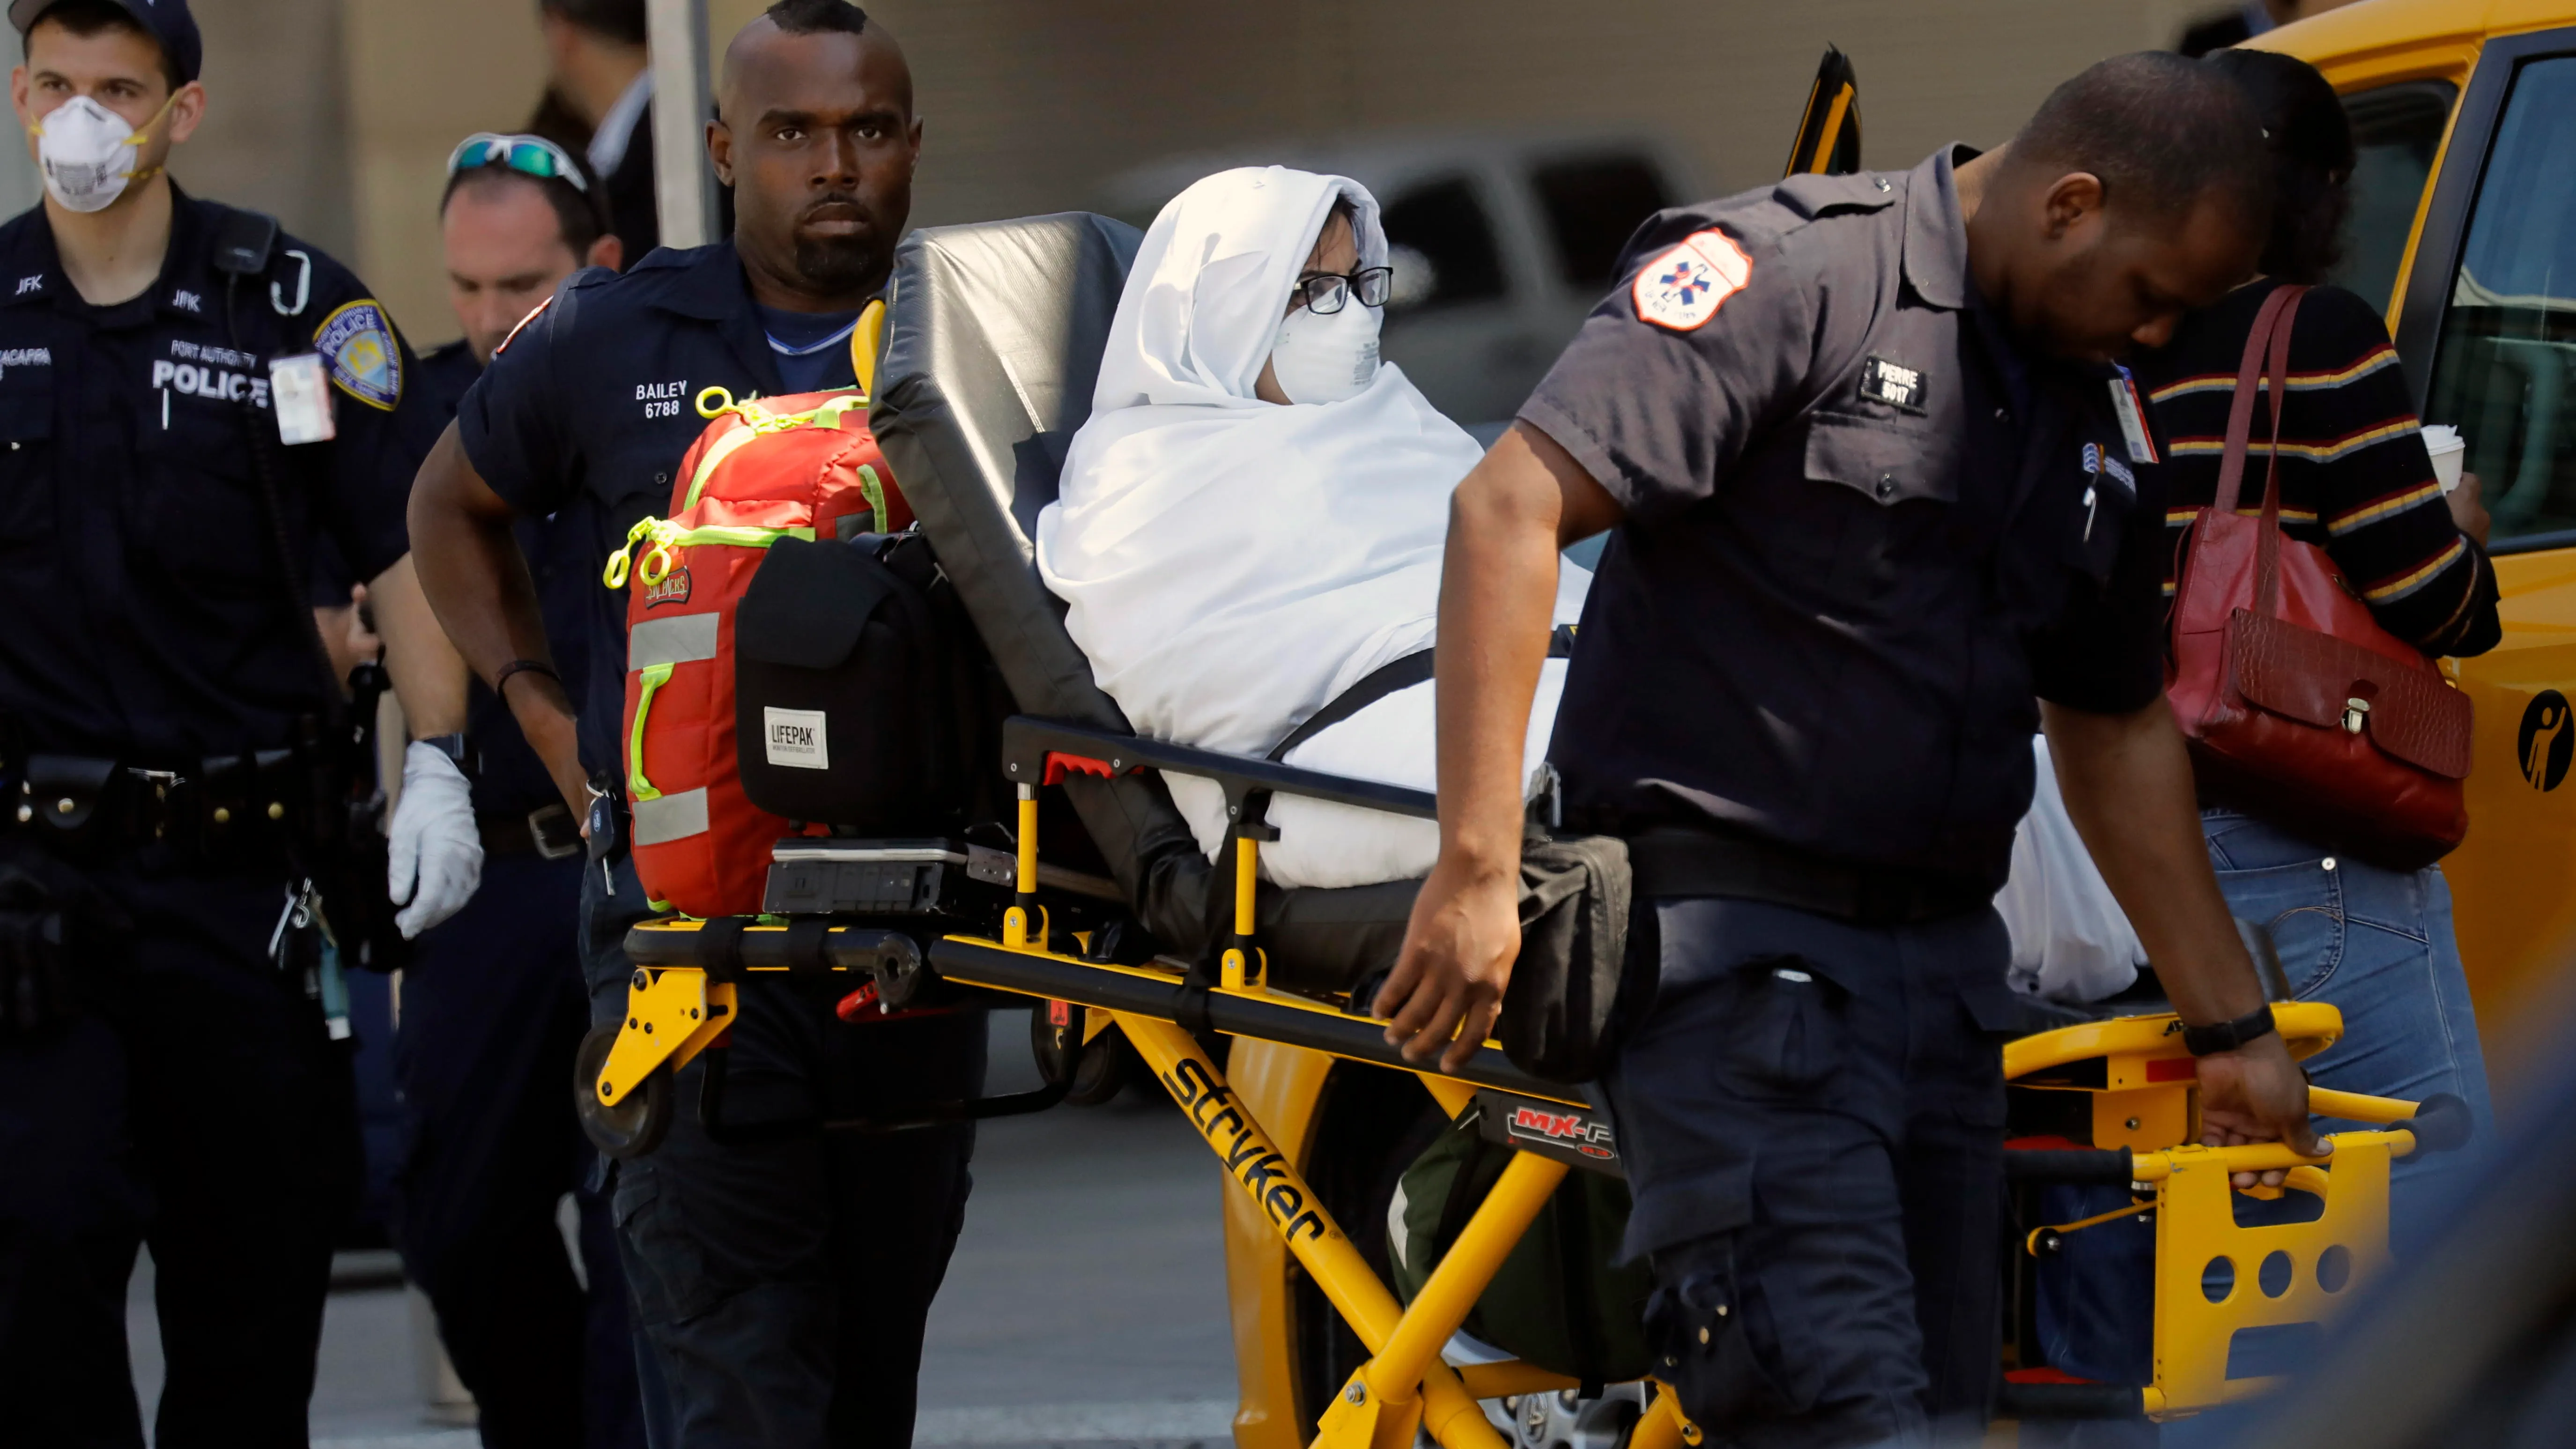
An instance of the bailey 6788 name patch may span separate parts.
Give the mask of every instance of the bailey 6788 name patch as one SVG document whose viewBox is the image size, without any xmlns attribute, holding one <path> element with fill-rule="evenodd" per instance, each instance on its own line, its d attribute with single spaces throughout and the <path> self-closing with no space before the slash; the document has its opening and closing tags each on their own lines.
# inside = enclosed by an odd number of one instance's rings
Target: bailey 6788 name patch
<svg viewBox="0 0 2576 1449">
<path fill-rule="evenodd" d="M 356 399 L 383 410 L 392 411 L 400 401 L 403 383 L 400 347 L 379 305 L 370 299 L 345 304 L 325 318 L 315 333 L 315 349 L 324 359 L 332 382 Z"/>
<path fill-rule="evenodd" d="M 1747 283 L 1753 263 L 1735 241 L 1720 230 L 1698 231 L 1643 265 L 1632 284 L 1632 296 L 1639 319 L 1673 331 L 1693 331 L 1715 316 L 1724 302 Z"/>
</svg>

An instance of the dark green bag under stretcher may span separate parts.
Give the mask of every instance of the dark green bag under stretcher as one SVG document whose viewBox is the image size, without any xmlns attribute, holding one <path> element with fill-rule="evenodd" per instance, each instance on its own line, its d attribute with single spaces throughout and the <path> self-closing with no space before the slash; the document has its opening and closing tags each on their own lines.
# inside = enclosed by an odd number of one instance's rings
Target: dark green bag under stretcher
<svg viewBox="0 0 2576 1449">
<path fill-rule="evenodd" d="M 1592 1383 L 1622 1382 L 1644 1376 L 1651 1363 L 1641 1319 L 1653 1283 L 1644 1263 L 1613 1267 L 1632 1203 L 1624 1181 L 1589 1171 L 1573 1171 L 1567 1177 L 1507 1257 L 1463 1325 L 1465 1333 L 1539 1367 Z M 1514 1155 L 1514 1149 L 1483 1140 L 1472 1104 L 1402 1176 L 1389 1213 L 1389 1260 L 1395 1293 L 1409 1304 Z"/>
</svg>

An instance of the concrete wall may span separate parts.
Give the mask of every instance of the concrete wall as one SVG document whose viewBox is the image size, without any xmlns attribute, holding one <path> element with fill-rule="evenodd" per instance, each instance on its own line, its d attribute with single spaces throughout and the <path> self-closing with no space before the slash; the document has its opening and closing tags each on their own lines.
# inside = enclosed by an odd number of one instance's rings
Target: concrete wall
<svg viewBox="0 0 2576 1449">
<path fill-rule="evenodd" d="M 1793 4 L 1735 0 L 1228 0 L 876 0 L 869 10 L 905 42 L 929 130 L 914 219 L 930 224 L 1090 204 L 1105 176 L 1178 152 L 1353 130 L 1617 125 L 1673 139 L 1713 193 L 1775 175 L 1817 56 L 1829 41 L 1850 52 L 1859 70 L 1868 160 L 1904 166 L 1948 138 L 1990 142 L 2006 134 L 2053 83 L 2106 53 L 2168 44 L 2204 0 L 1809 0 Z M 418 343 L 452 336 L 437 262 L 434 209 L 447 150 L 468 131 L 521 125 L 542 87 L 534 0 L 199 0 L 214 114 L 176 169 L 191 187 L 269 210 L 353 263 Z M 763 0 L 709 0 L 717 49 Z"/>
<path fill-rule="evenodd" d="M 2170 45 L 2189 6 L 2181 0 L 1802 0 L 1798 4 L 1649 0 L 1570 5 L 1560 0 L 1278 0 L 1264 4 L 1169 0 L 879 0 L 869 6 L 906 44 L 929 126 L 916 219 L 929 222 L 1084 205 L 1100 177 L 1170 152 L 1351 129 L 1614 125 L 1654 131 L 1677 141 L 1711 191 L 1737 190 L 1776 175 L 1823 46 L 1838 43 L 1857 64 L 1869 162 L 1906 166 L 1949 138 L 1991 142 L 2008 134 L 2055 82 L 2108 53 Z"/>
<path fill-rule="evenodd" d="M 290 230 L 354 265 L 359 229 L 347 182 L 353 161 L 349 73 L 343 68 L 344 0 L 201 0 L 192 6 L 205 40 L 203 80 L 209 95 L 208 117 L 194 138 L 173 157 L 172 175 L 196 194 L 272 213 Z"/>
<path fill-rule="evenodd" d="M 355 247 L 352 265 L 369 281 L 416 347 L 449 340 L 458 333 L 446 301 L 436 230 L 445 161 L 457 142 L 475 130 L 513 131 L 524 127 L 544 88 L 544 64 L 533 0 L 334 0 L 343 13 L 345 84 L 352 97 L 344 187 L 354 218 Z"/>
</svg>

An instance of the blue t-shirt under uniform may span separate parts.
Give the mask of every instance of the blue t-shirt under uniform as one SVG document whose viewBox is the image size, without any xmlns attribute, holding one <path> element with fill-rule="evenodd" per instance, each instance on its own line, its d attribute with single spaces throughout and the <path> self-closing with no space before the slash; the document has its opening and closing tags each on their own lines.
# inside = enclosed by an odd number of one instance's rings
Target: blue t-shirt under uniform
<svg viewBox="0 0 2576 1449">
<path fill-rule="evenodd" d="M 856 385 L 849 345 L 859 312 L 800 313 L 780 310 L 754 303 L 781 378 L 789 395 Z"/>
</svg>

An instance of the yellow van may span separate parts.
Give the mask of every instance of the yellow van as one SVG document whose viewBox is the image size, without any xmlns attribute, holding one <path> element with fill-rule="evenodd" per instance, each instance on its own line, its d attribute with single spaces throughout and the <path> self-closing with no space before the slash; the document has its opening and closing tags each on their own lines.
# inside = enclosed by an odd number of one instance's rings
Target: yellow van
<svg viewBox="0 0 2576 1449">
<path fill-rule="evenodd" d="M 2503 597 L 2504 642 L 2492 653 L 2451 666 L 2477 706 L 2476 767 L 2469 781 L 2470 836 L 2444 866 L 2455 896 L 2457 934 L 2491 1058 L 2509 1075 L 2520 1030 L 2555 1014 L 2536 1009 L 2556 986 L 2576 928 L 2576 721 L 2569 718 L 2576 689 L 2576 193 L 2567 164 L 2576 147 L 2576 4 L 2555 0 L 2367 0 L 2267 34 L 2255 43 L 2317 64 L 2345 98 L 2359 145 L 2351 252 L 2338 282 L 2381 300 L 2423 419 L 2459 428 L 2495 523 L 2491 544 Z"/>
<path fill-rule="evenodd" d="M 2511 1069 L 2518 1029 L 2551 1014 L 2537 1010 L 2576 934 L 2576 718 L 2576 297 L 2576 11 L 2576 0 L 2366 0 L 2263 36 L 2258 43 L 2316 63 L 2347 99 L 2359 147 L 2351 252 L 2337 281 L 2384 306 L 2423 418 L 2459 428 L 2495 519 L 2492 548 L 2503 592 L 2504 643 L 2491 654 L 2450 666 L 2477 707 L 2476 768 L 2469 782 L 2472 833 L 2445 867 L 2456 896 L 2457 931 L 2491 1060 Z M 1228 1076 L 1363 1252 L 1381 1263 L 1396 1178 L 1444 1123 L 1416 1084 L 1395 1073 L 1248 1036 L 1233 1041 Z M 1225 1193 L 1227 1259 L 1241 1397 L 1235 1432 L 1239 1449 L 1296 1449 L 1327 1399 L 1366 1355 L 1243 1194 Z M 1615 1444 L 1623 1419 L 1576 1423 L 1578 1406 L 1546 1393 L 1524 1400 L 1519 1444 Z"/>
</svg>

